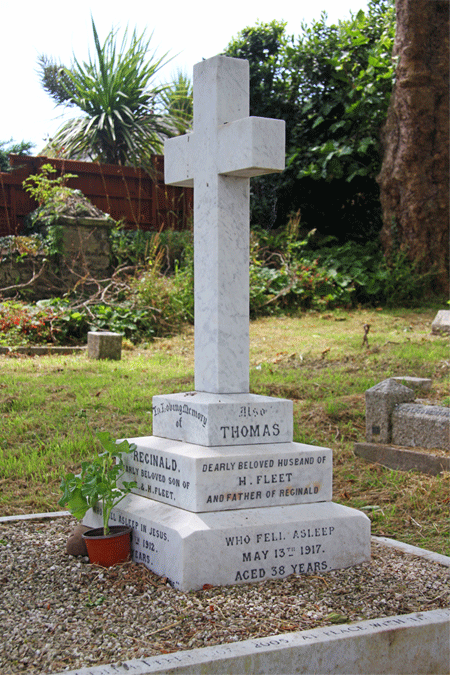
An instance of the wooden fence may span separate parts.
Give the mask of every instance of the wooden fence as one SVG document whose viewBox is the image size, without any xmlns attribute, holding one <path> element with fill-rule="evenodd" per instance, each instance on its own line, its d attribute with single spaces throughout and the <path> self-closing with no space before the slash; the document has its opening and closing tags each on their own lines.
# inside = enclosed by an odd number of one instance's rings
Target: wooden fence
<svg viewBox="0 0 450 675">
<path fill-rule="evenodd" d="M 38 173 L 41 165 L 48 163 L 58 170 L 58 175 L 66 173 L 76 174 L 77 178 L 68 179 L 67 186 L 80 190 L 93 204 L 116 220 L 122 220 L 127 229 L 155 230 L 172 229 L 180 230 L 188 227 L 192 213 L 193 203 L 193 189 L 172 187 L 164 185 L 164 156 L 154 156 L 153 161 L 155 170 L 153 179 L 143 170 L 122 166 L 49 158 L 42 156 L 34 157 L 10 155 L 10 163 L 14 170 L 9 173 L 0 172 L 0 236 L 21 234 L 26 216 L 39 205 L 24 191 L 22 183 L 29 175 Z"/>
</svg>

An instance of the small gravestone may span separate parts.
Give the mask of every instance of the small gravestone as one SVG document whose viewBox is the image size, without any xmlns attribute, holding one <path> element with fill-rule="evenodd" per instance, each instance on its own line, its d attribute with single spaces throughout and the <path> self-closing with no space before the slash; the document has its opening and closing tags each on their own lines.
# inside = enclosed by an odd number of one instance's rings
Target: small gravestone
<svg viewBox="0 0 450 675">
<path fill-rule="evenodd" d="M 390 443 L 392 435 L 392 413 L 395 407 L 401 403 L 410 402 L 414 400 L 415 396 L 413 390 L 392 379 L 387 379 L 371 388 L 365 392 L 366 406 L 366 439 L 368 442 L 385 443 Z"/>
<path fill-rule="evenodd" d="M 122 334 L 104 331 L 105 332 L 88 332 L 88 358 L 99 360 L 105 359 L 114 360 L 120 360 L 121 358 Z"/>
<path fill-rule="evenodd" d="M 450 470 L 450 458 L 443 453 L 450 451 L 450 408 L 441 406 L 425 405 L 415 401 L 415 391 L 429 391 L 431 387 L 431 379 L 406 376 L 387 379 L 366 391 L 366 442 L 355 443 L 354 451 L 356 455 L 370 462 L 375 462 L 390 468 L 402 470 L 416 470 L 433 475 Z"/>
<path fill-rule="evenodd" d="M 397 445 L 432 449 L 437 448 L 450 450 L 450 408 L 432 405 L 409 404 L 405 403 L 398 406 L 392 413 L 392 442 Z"/>
<path fill-rule="evenodd" d="M 450 333 L 450 310 L 439 310 L 435 318 L 432 323 L 432 334 Z"/>
<path fill-rule="evenodd" d="M 113 510 L 111 522 L 133 526 L 133 560 L 168 578 L 180 590 L 200 589 L 206 584 L 221 585 L 282 578 L 293 573 L 319 573 L 358 564 L 370 559 L 370 521 L 362 512 L 332 503 L 332 450 L 293 442 L 293 401 L 253 395 L 249 391 L 249 178 L 284 169 L 284 121 L 249 117 L 249 62 L 218 56 L 194 66 L 194 132 L 165 142 L 166 184 L 194 187 L 195 337 L 195 391 L 153 397 L 153 436 L 128 439 L 138 446 L 132 456 L 125 458 L 127 480 L 136 479 L 138 487 Z M 89 512 L 84 522 L 96 528 L 102 523 L 99 509 Z"/>
</svg>

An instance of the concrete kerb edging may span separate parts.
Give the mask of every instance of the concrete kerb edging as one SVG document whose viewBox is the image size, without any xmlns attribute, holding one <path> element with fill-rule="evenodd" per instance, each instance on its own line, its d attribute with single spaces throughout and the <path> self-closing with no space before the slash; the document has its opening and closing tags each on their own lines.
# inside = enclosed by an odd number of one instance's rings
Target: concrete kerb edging
<svg viewBox="0 0 450 675">
<path fill-rule="evenodd" d="M 416 675 L 431 673 L 446 675 L 450 672 L 450 609 L 443 609 L 314 629 L 228 644 L 127 661 L 123 663 L 101 665 L 58 673 L 53 675 L 225 675 L 250 673 L 254 675 L 287 675 L 293 673 L 302 674 L 341 675 L 386 675 L 390 673 Z M 450 567 L 450 557 L 383 537 L 371 537 L 374 541 L 435 562 Z M 37 519 L 49 519 L 71 515 L 66 511 L 0 517 L 0 523 Z"/>
</svg>

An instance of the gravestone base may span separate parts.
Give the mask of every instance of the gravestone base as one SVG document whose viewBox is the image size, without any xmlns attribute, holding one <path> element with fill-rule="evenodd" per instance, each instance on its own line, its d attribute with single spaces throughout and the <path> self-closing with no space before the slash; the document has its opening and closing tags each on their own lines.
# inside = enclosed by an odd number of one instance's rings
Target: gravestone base
<svg viewBox="0 0 450 675">
<path fill-rule="evenodd" d="M 138 483 L 133 493 L 194 512 L 216 511 L 328 501 L 332 499 L 332 449 L 291 442 L 258 445 L 209 447 L 151 436 L 127 439 L 137 447 L 134 452 L 123 457 L 125 468 L 124 481 L 134 480 Z"/>
<path fill-rule="evenodd" d="M 219 394 L 195 391 L 153 396 L 152 400 L 153 422 L 153 435 L 208 446 L 246 445 L 265 443 L 278 443 L 292 441 L 293 429 L 293 404 L 291 400 L 258 395 L 249 393 Z"/>
<path fill-rule="evenodd" d="M 111 524 L 127 524 L 133 528 L 132 555 L 134 562 L 143 564 L 157 574 L 165 576 L 175 588 L 184 591 L 202 589 L 206 583 L 216 586 L 284 578 L 292 573 L 323 574 L 331 570 L 357 565 L 370 559 L 370 521 L 364 514 L 354 509 L 330 502 L 204 513 L 194 513 L 133 494 L 126 497 L 112 512 Z M 83 523 L 92 527 L 101 526 L 101 510 L 88 511 Z"/>
</svg>

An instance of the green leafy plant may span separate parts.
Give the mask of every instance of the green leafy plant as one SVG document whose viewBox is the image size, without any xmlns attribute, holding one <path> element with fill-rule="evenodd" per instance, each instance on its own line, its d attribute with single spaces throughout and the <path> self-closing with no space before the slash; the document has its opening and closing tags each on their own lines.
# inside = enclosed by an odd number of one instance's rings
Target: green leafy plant
<svg viewBox="0 0 450 675">
<path fill-rule="evenodd" d="M 100 502 L 102 507 L 103 532 L 106 536 L 109 532 L 108 524 L 112 509 L 126 497 L 138 484 L 134 481 L 122 481 L 119 486 L 118 483 L 126 473 L 122 455 L 134 452 L 136 445 L 125 440 L 119 443 L 112 438 L 109 432 L 97 432 L 96 437 L 100 442 L 104 451 L 90 461 L 83 462 L 81 466 L 81 473 L 77 475 L 69 473 L 64 476 L 61 482 L 61 488 L 63 495 L 58 502 L 61 507 L 67 505 L 69 510 L 77 519 L 82 520 L 87 511 Z"/>
<path fill-rule="evenodd" d="M 58 131 L 51 143 L 66 158 L 90 158 L 94 161 L 125 165 L 137 165 L 152 170 L 151 155 L 162 150 L 164 136 L 176 134 L 176 127 L 166 112 L 160 97 L 165 85 L 156 85 L 153 81 L 158 71 L 166 62 L 166 54 L 158 59 L 150 47 L 151 36 L 147 39 L 144 32 L 140 37 L 134 30 L 130 36 L 128 30 L 124 30 L 122 42 L 118 42 L 117 30 L 111 30 L 102 45 L 93 20 L 92 26 L 95 50 L 86 62 L 80 62 L 75 58 L 69 69 L 42 54 L 38 59 L 43 87 L 58 104 L 78 108 L 81 115 L 65 123 Z"/>
<path fill-rule="evenodd" d="M 70 178 L 77 178 L 75 174 L 66 173 L 56 177 L 51 177 L 58 171 L 50 164 L 41 165 L 39 174 L 31 175 L 23 181 L 24 188 L 38 203 L 41 206 L 51 200 L 63 201 L 66 196 L 74 191 L 65 185 Z"/>
<path fill-rule="evenodd" d="M 173 119 L 179 134 L 186 133 L 192 125 L 193 113 L 193 88 L 191 80 L 183 71 L 179 69 L 171 84 L 162 92 L 162 98 L 166 111 Z"/>
<path fill-rule="evenodd" d="M 303 223 L 306 229 L 316 228 L 324 235 L 334 234 L 340 241 L 376 239 L 381 228 L 381 211 L 376 177 L 380 169 L 380 128 L 384 123 L 394 76 L 395 66 L 392 53 L 395 30 L 395 10 L 390 0 L 369 0 L 366 12 L 360 11 L 349 19 L 329 25 L 325 13 L 310 25 L 302 24 L 299 37 L 288 37 L 284 23 L 275 21 L 245 28 L 227 47 L 226 55 L 248 59 L 250 64 L 250 115 L 284 119 L 286 124 L 286 169 L 282 174 L 258 177 L 251 181 L 251 224 L 267 229 L 285 226 L 290 212 L 301 207 Z"/>
<path fill-rule="evenodd" d="M 27 230 L 33 232 L 36 227 L 44 226 L 45 230 L 44 242 L 47 254 L 51 256 L 58 255 L 61 251 L 63 232 L 62 227 L 57 224 L 60 214 L 73 195 L 80 195 L 79 191 L 67 187 L 67 181 L 71 178 L 77 178 L 76 174 L 66 173 L 56 177 L 52 176 L 58 171 L 50 164 L 42 165 L 38 174 L 32 175 L 23 181 L 23 187 L 39 204 L 38 208 L 27 216 Z"/>
<path fill-rule="evenodd" d="M 40 344 L 54 341 L 54 330 L 52 321 L 56 317 L 52 309 L 44 306 L 34 305 L 30 305 L 14 300 L 5 300 L 0 305 L 0 344 L 11 346 L 22 346 L 29 343 L 34 344 Z"/>
</svg>

